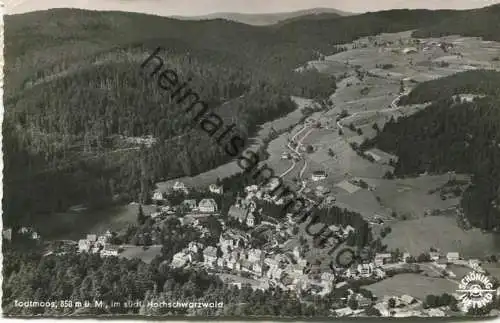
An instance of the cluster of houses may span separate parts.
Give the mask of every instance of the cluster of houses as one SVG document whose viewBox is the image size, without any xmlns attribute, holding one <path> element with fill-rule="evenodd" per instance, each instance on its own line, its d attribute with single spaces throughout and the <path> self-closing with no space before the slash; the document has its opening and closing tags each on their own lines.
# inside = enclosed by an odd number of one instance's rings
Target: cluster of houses
<svg viewBox="0 0 500 323">
<path fill-rule="evenodd" d="M 30 227 L 21 227 L 17 232 L 18 235 L 24 236 L 29 238 L 30 239 L 35 240 L 39 240 L 40 238 L 40 234 Z M 11 228 L 7 228 L 3 229 L 2 234 L 3 239 L 8 241 L 12 241 L 13 233 L 13 229 Z"/>
<path fill-rule="evenodd" d="M 104 235 L 97 236 L 96 234 L 88 234 L 86 238 L 78 240 L 78 252 L 97 253 L 103 256 L 118 256 L 120 251 L 118 246 L 110 244 L 109 241 L 112 237 L 112 233 L 108 230 Z"/>
<path fill-rule="evenodd" d="M 211 213 L 215 213 L 219 210 L 217 204 L 214 199 L 210 198 L 206 198 L 201 200 L 200 200 L 199 204 L 195 199 L 191 199 L 185 200 L 182 202 L 181 206 L 190 212 Z"/>
<path fill-rule="evenodd" d="M 220 235 L 217 246 L 205 246 L 197 242 L 191 242 L 187 248 L 174 255 L 171 265 L 175 267 L 182 267 L 190 263 L 199 264 L 210 270 L 226 271 L 238 277 L 252 277 L 255 281 L 266 282 L 261 286 L 278 286 L 284 290 L 303 291 L 309 291 L 313 294 L 323 295 L 331 291 L 336 276 L 329 268 L 322 272 L 319 268 L 315 268 L 310 266 L 305 258 L 304 248 L 296 246 L 291 252 L 279 253 L 267 252 L 261 249 L 251 247 L 249 241 L 250 237 L 245 233 L 234 230 L 228 230 Z M 198 257 L 201 252 L 202 260 Z"/>
<path fill-rule="evenodd" d="M 212 214 L 218 212 L 218 206 L 215 200 L 211 198 L 200 199 L 198 203 L 196 199 L 187 199 L 183 201 L 180 205 L 180 209 L 187 212 L 197 212 L 201 213 Z M 175 213 L 173 208 L 167 205 L 161 207 L 160 212 L 151 213 L 151 217 L 154 218 L 164 213 L 169 214 Z M 158 202 L 165 203 L 165 200 L 161 192 L 155 192 L 153 196 L 153 201 Z"/>
<path fill-rule="evenodd" d="M 261 211 L 257 211 L 257 206 L 254 200 L 242 199 L 238 197 L 235 204 L 231 206 L 228 212 L 228 217 L 237 221 L 242 224 L 246 224 L 246 226 L 251 228 L 258 224 L 260 217 Z"/>
<path fill-rule="evenodd" d="M 176 181 L 172 187 L 172 191 L 187 194 L 185 195 L 189 194 L 189 190 L 186 185 L 182 182 L 178 181 Z M 212 184 L 208 186 L 208 190 L 212 193 L 217 194 L 223 194 L 223 185 Z M 159 191 L 156 191 L 153 195 L 153 200 L 156 201 L 163 201 L 165 198 L 163 193 Z"/>
<path fill-rule="evenodd" d="M 199 201 L 192 199 L 187 199 L 183 201 L 180 205 L 178 209 L 188 212 L 201 213 L 206 213 L 206 214 L 218 212 L 218 206 L 216 202 L 213 198 L 204 198 Z M 162 213 L 173 214 L 175 209 L 174 207 L 169 206 L 165 194 L 159 190 L 156 190 L 152 196 L 152 201 L 157 205 L 163 205 L 162 210 L 154 215 L 158 215 Z M 180 192 L 185 194 L 189 194 L 189 190 L 183 182 L 176 181 L 171 190 L 175 192 Z M 211 184 L 208 188 L 211 193 L 216 194 L 223 194 L 223 187 L 215 184 Z"/>
</svg>

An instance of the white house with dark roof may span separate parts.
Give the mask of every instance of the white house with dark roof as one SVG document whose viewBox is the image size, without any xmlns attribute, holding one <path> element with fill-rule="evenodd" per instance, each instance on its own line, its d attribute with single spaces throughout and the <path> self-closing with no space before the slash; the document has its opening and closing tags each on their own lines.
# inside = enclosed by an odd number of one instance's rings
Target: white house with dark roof
<svg viewBox="0 0 500 323">
<path fill-rule="evenodd" d="M 81 252 L 89 252 L 89 251 L 91 247 L 91 242 L 86 239 L 80 239 L 78 242 L 78 251 Z"/>
<path fill-rule="evenodd" d="M 214 199 L 208 198 L 207 199 L 203 199 L 199 202 L 198 206 L 198 210 L 201 212 L 206 213 L 213 213 L 217 211 L 218 209 L 217 203 L 216 203 Z"/>
<path fill-rule="evenodd" d="M 160 202 L 164 200 L 164 198 L 163 193 L 159 191 L 155 191 L 153 194 L 152 199 L 153 201 Z"/>
<path fill-rule="evenodd" d="M 311 179 L 314 181 L 318 181 L 323 180 L 327 178 L 327 175 L 325 171 L 314 171 L 312 175 L 311 174 Z"/>
<path fill-rule="evenodd" d="M 95 234 L 87 234 L 87 240 L 92 243 L 96 242 L 97 240 L 97 235 Z"/>
<path fill-rule="evenodd" d="M 221 186 L 217 186 L 216 184 L 212 184 L 209 186 L 209 190 L 211 193 L 218 194 L 223 194 L 223 187 Z"/>
<path fill-rule="evenodd" d="M 185 192 L 183 193 L 187 194 L 189 193 L 189 192 L 187 188 L 184 183 L 177 181 L 174 185 L 172 189 L 175 191 Z"/>
<path fill-rule="evenodd" d="M 432 261 L 436 261 L 439 260 L 439 259 L 441 255 L 439 252 L 430 252 L 429 254 L 430 258 Z"/>
<path fill-rule="evenodd" d="M 186 264 L 189 260 L 189 255 L 187 254 L 183 251 L 177 253 L 173 256 L 171 265 L 175 268 L 179 268 L 185 266 Z"/>
<path fill-rule="evenodd" d="M 100 254 L 105 257 L 108 256 L 118 256 L 119 252 L 119 248 L 116 246 L 107 246 L 103 249 L 102 249 Z"/>
<path fill-rule="evenodd" d="M 246 225 L 251 228 L 252 227 L 254 227 L 256 223 L 255 222 L 256 219 L 255 216 L 251 213 L 247 216 L 246 221 Z"/>
</svg>

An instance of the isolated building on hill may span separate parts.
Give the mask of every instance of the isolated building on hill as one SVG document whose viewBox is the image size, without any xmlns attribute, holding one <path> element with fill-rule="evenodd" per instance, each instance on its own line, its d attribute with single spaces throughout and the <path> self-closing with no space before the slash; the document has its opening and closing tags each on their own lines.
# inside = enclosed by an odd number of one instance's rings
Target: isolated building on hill
<svg viewBox="0 0 500 323">
<path fill-rule="evenodd" d="M 318 181 L 323 180 L 327 178 L 327 175 L 325 171 L 316 171 L 311 175 L 311 179 L 314 181 Z"/>
<path fill-rule="evenodd" d="M 160 202 L 164 201 L 164 197 L 162 192 L 158 191 L 156 191 L 153 193 L 152 200 L 156 202 Z"/>
</svg>

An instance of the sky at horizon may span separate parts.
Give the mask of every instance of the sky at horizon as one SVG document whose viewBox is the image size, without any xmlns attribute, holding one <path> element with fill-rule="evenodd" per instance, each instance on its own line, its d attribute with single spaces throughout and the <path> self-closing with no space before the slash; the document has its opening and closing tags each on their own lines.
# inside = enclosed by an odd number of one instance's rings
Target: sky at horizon
<svg viewBox="0 0 500 323">
<path fill-rule="evenodd" d="M 440 9 L 467 9 L 483 7 L 499 3 L 500 0 L 380 0 L 376 1 L 366 0 L 179 0 L 69 0 L 4 0 L 7 14 L 14 14 L 46 9 L 68 7 L 97 10 L 115 10 L 147 13 L 165 16 L 177 15 L 182 16 L 192 16 L 203 15 L 218 12 L 261 13 L 286 12 L 319 7 L 332 8 L 344 11 L 356 13 L 392 9 L 413 8 Z"/>
</svg>

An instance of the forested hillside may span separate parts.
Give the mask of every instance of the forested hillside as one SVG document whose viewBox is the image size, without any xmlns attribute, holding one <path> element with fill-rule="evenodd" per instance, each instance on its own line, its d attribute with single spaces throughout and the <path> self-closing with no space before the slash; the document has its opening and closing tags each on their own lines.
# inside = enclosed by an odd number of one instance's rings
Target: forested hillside
<svg viewBox="0 0 500 323">
<path fill-rule="evenodd" d="M 493 5 L 493 6 L 472 10 L 463 11 L 451 17 L 445 18 L 443 20 L 436 24 L 425 26 L 414 32 L 412 36 L 421 38 L 434 37 L 440 37 L 450 35 L 459 35 L 477 37 L 482 37 L 486 40 L 491 40 L 500 41 L 500 5 Z"/>
<path fill-rule="evenodd" d="M 473 183 L 464 194 L 462 205 L 466 214 L 473 225 L 486 229 L 500 228 L 500 92 L 500 73 L 491 71 L 473 71 L 459 74 L 418 85 L 401 103 L 412 103 L 433 102 L 430 106 L 414 115 L 387 123 L 382 132 L 366 146 L 374 145 L 399 156 L 395 171 L 396 175 L 417 175 L 424 172 L 441 173 L 452 171 L 473 174 Z M 472 102 L 462 102 L 457 98 L 453 99 L 452 96 L 461 93 L 471 93 L 487 95 L 482 98 L 477 98 Z"/>
<path fill-rule="evenodd" d="M 5 167 L 4 219 L 10 224 L 27 222 L 35 214 L 64 210 L 71 205 L 83 203 L 92 206 L 104 205 L 112 200 L 126 201 L 138 198 L 139 191 L 144 196 L 155 181 L 202 172 L 228 161 L 228 157 L 204 134 L 191 127 L 190 116 L 180 113 L 180 107 L 170 101 L 146 75 L 140 73 L 140 63 L 157 47 L 162 45 L 166 64 L 176 70 L 204 100 L 217 109 L 227 122 L 235 123 L 240 132 L 251 138 L 261 123 L 284 115 L 295 108 L 289 98 L 293 95 L 321 99 L 335 91 L 335 79 L 315 72 L 296 73 L 292 70 L 321 54 L 331 54 L 337 51 L 336 45 L 381 32 L 394 32 L 424 27 L 456 15 L 454 11 L 396 10 L 330 19 L 296 21 L 281 25 L 257 27 L 222 20 L 200 21 L 182 21 L 154 16 L 120 12 L 99 12 L 71 9 L 56 9 L 5 17 L 6 75 L 4 137 Z M 131 145 L 129 140 L 150 136 L 157 141 L 150 146 Z"/>
<path fill-rule="evenodd" d="M 500 73 L 495 71 L 487 70 L 473 70 L 455 74 L 445 78 L 430 81 L 418 84 L 408 95 L 402 97 L 399 103 L 401 105 L 416 104 L 449 99 L 453 96 L 460 94 L 474 94 L 480 96 L 486 95 L 493 96 L 500 96 Z"/>
</svg>

